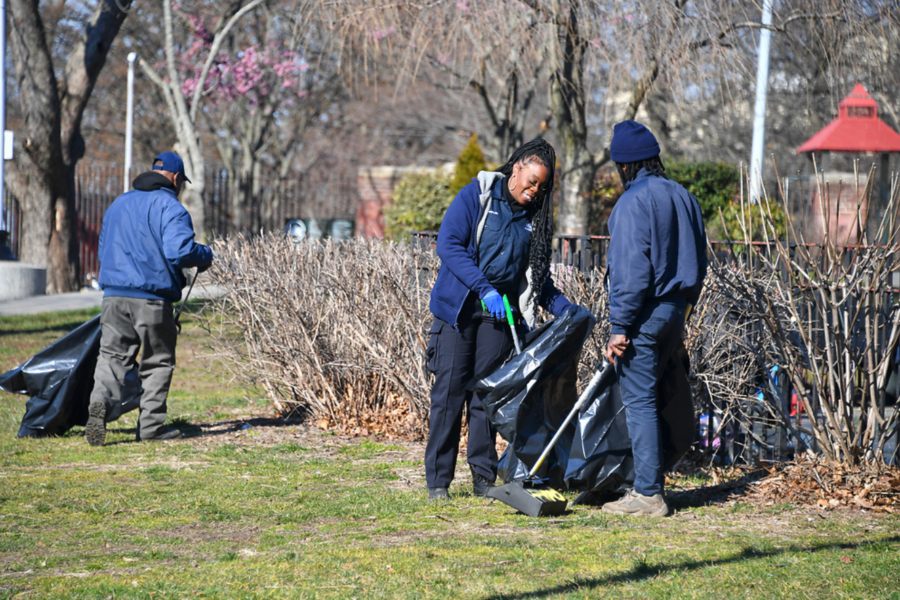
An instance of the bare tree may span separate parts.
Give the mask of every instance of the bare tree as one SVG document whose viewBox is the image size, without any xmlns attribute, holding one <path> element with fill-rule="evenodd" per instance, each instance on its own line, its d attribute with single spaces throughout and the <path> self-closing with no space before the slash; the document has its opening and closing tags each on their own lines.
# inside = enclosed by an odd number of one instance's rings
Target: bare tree
<svg viewBox="0 0 900 600">
<path fill-rule="evenodd" d="M 549 87 L 550 122 L 559 145 L 562 196 L 557 229 L 567 233 L 587 233 L 587 207 L 596 171 L 609 160 L 610 125 L 616 121 L 635 118 L 651 93 L 666 91 L 668 102 L 687 110 L 693 96 L 704 95 L 731 74 L 746 74 L 755 57 L 754 33 L 764 26 L 782 34 L 814 22 L 825 31 L 860 30 L 875 17 L 865 17 L 866 10 L 847 0 L 787 0 L 780 4 L 774 24 L 765 26 L 760 21 L 761 5 L 733 0 L 657 0 L 650 2 L 580 0 L 564 3 L 559 0 L 522 0 L 512 3 L 495 0 L 468 0 L 463 2 L 415 4 L 361 0 L 328 5 L 336 29 L 341 33 L 346 53 L 367 56 L 365 64 L 387 64 L 406 77 L 421 72 L 424 65 L 439 65 L 456 80 L 468 81 L 483 100 L 487 86 L 483 74 L 491 67 L 508 88 L 508 97 L 515 97 L 517 78 L 535 64 L 542 64 Z M 495 131 L 504 131 L 494 100 L 483 104 Z M 597 98 L 607 105 L 605 119 L 588 114 L 588 106 L 597 106 Z M 543 134 L 539 125 L 534 133 Z"/>
<path fill-rule="evenodd" d="M 93 10 L 58 77 L 48 43 L 48 37 L 37 0 L 10 0 L 10 42 L 25 130 L 24 135 L 25 166 L 11 171 L 10 187 L 24 203 L 23 228 L 24 232 L 20 258 L 24 261 L 47 267 L 47 292 L 52 293 L 76 290 L 80 284 L 80 269 L 77 242 L 74 177 L 76 164 L 86 153 L 81 131 L 82 117 L 107 56 L 131 5 L 131 0 L 101 0 Z"/>
<path fill-rule="evenodd" d="M 292 3 L 258 10 L 241 31 L 234 30 L 229 44 L 253 62 L 254 86 L 246 92 L 240 102 L 217 101 L 202 112 L 211 133 L 220 157 L 231 173 L 233 226 L 239 231 L 245 227 L 243 216 L 253 198 L 258 198 L 262 187 L 261 175 L 263 166 L 284 178 L 294 161 L 296 148 L 307 132 L 342 91 L 342 82 L 336 71 L 328 40 L 318 28 L 310 27 L 305 12 L 295 13 L 296 6 Z M 215 90 L 210 95 L 215 100 Z"/>
<path fill-rule="evenodd" d="M 193 84 L 193 92 L 185 93 L 185 73 L 179 66 L 179 52 L 184 46 L 176 41 L 174 20 L 171 0 L 162 0 L 163 14 L 163 36 L 161 52 L 165 62 L 164 76 L 159 74 L 145 56 L 139 62 L 144 74 L 163 91 L 168 110 L 168 116 L 177 134 L 176 150 L 184 160 L 187 173 L 192 182 L 186 189 L 182 202 L 190 213 L 198 236 L 202 238 L 205 225 L 204 205 L 203 200 L 206 183 L 206 164 L 199 127 L 199 121 L 205 95 L 208 91 L 207 82 L 218 55 L 231 30 L 239 20 L 267 0 L 253 0 L 242 6 L 244 0 L 238 0 L 228 5 L 210 33 L 210 45 L 200 72 Z"/>
</svg>

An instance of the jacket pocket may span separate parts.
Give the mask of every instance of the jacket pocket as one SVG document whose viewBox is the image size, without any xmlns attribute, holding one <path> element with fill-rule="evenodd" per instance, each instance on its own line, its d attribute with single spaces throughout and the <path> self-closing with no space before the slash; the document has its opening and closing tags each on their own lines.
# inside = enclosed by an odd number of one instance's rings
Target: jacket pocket
<svg viewBox="0 0 900 600">
<path fill-rule="evenodd" d="M 440 364 L 439 345 L 439 338 L 444 324 L 436 318 L 429 331 L 429 340 L 426 352 L 426 367 L 431 373 L 436 374 Z"/>
<path fill-rule="evenodd" d="M 488 208 L 488 215 L 485 221 L 484 230 L 499 231 L 503 228 L 503 220 L 501 216 L 498 211 Z"/>
</svg>

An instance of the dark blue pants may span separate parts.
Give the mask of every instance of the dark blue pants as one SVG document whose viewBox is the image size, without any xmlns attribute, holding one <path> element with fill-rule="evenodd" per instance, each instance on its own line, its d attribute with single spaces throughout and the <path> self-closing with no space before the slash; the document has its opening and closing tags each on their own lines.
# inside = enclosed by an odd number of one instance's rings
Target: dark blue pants
<svg viewBox="0 0 900 600">
<path fill-rule="evenodd" d="M 482 314 L 480 302 L 470 297 L 460 315 L 458 331 L 444 321 L 436 318 L 432 326 L 427 354 L 429 369 L 436 375 L 431 392 L 430 430 L 425 455 L 427 487 L 448 487 L 454 478 L 459 446 L 463 409 L 467 407 L 469 430 L 467 448 L 468 463 L 480 475 L 492 481 L 496 478 L 498 459 L 495 446 L 496 432 L 486 415 L 478 395 L 465 389 L 475 375 L 482 375 L 508 355 L 513 345 L 509 325 Z"/>
<path fill-rule="evenodd" d="M 649 496 L 662 492 L 664 487 L 662 445 L 657 400 L 659 381 L 666 365 L 678 346 L 685 320 L 685 301 L 679 297 L 670 301 L 655 299 L 647 301 L 630 333 L 631 343 L 622 357 L 617 359 L 617 374 L 622 401 L 625 407 L 627 423 L 632 442 L 635 470 L 634 488 L 638 493 Z"/>
</svg>

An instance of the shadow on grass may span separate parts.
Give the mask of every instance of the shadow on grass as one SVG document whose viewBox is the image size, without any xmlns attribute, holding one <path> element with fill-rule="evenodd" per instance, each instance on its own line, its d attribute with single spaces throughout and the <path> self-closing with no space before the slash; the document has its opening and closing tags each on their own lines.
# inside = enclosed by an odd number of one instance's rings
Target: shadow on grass
<svg viewBox="0 0 900 600">
<path fill-rule="evenodd" d="M 736 495 L 742 494 L 750 483 L 756 481 L 770 473 L 764 469 L 760 468 L 745 474 L 738 479 L 727 481 L 716 485 L 706 486 L 678 491 L 666 491 L 666 499 L 671 508 L 678 510 L 701 507 L 726 502 Z M 616 500 L 622 496 L 622 486 L 619 491 L 589 492 L 583 493 L 577 497 L 573 504 L 599 507 L 605 503 Z"/>
<path fill-rule="evenodd" d="M 761 468 L 745 474 L 738 479 L 724 482 L 711 486 L 707 486 L 674 492 L 666 491 L 666 499 L 672 508 L 680 510 L 690 508 L 694 508 L 722 503 L 730 499 L 735 495 L 741 495 L 750 483 L 761 479 L 770 473 L 766 470 Z"/>
<path fill-rule="evenodd" d="M 693 571 L 705 568 L 722 566 L 759 558 L 769 558 L 789 553 L 799 552 L 812 553 L 830 550 L 853 550 L 881 544 L 900 542 L 900 534 L 856 543 L 826 543 L 815 545 L 793 545 L 775 550 L 761 550 L 750 545 L 734 555 L 715 560 L 693 560 L 670 564 L 651 564 L 638 559 L 630 570 L 618 574 L 595 578 L 577 578 L 569 582 L 552 587 L 529 592 L 494 594 L 485 596 L 483 600 L 510 600 L 547 597 L 572 592 L 579 592 L 622 583 L 634 583 L 668 573 Z"/>
<path fill-rule="evenodd" d="M 251 418 L 199 423 L 191 422 L 181 418 L 174 418 L 165 425 L 180 430 L 186 439 L 217 436 L 257 427 L 292 427 L 302 424 L 302 420 L 295 418 L 279 418 L 251 417 Z M 137 427 L 116 427 L 116 422 L 109 422 L 107 426 L 107 434 L 125 434 L 136 438 Z M 82 429 L 70 429 L 59 437 L 83 437 L 84 433 Z M 108 441 L 104 445 L 109 446 L 137 443 L 135 438 L 130 440 Z"/>
</svg>

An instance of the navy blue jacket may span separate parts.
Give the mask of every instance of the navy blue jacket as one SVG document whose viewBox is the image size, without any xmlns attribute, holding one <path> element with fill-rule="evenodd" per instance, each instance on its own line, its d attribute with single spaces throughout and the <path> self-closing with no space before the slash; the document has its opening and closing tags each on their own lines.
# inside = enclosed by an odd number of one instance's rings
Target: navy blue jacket
<svg viewBox="0 0 900 600">
<path fill-rule="evenodd" d="M 179 203 L 172 183 L 158 173 L 149 172 L 138 176 L 134 182 L 135 189 L 118 197 L 104 214 L 99 242 L 99 258 L 100 262 L 99 285 L 104 291 L 104 296 L 119 296 L 170 301 L 178 301 L 186 281 L 180 269 L 194 267 L 207 267 L 211 264 L 213 256 L 209 247 L 195 242 L 192 221 L 188 211 Z"/>
<path fill-rule="evenodd" d="M 469 293 L 474 292 L 480 299 L 494 289 L 486 276 L 478 266 L 478 245 L 487 219 L 486 208 L 494 197 L 503 199 L 502 190 L 497 184 L 503 176 L 499 173 L 481 172 L 478 178 L 460 190 L 445 213 L 441 224 L 437 241 L 437 251 L 442 262 L 431 296 L 429 308 L 435 316 L 454 326 L 458 325 L 459 314 Z M 549 276 L 543 286 L 538 303 L 555 315 L 561 314 L 572 304 L 556 289 Z M 530 286 L 530 269 L 526 269 L 519 287 L 521 292 L 519 298 L 510 298 L 511 305 L 518 308 L 529 327 L 534 325 Z"/>
<path fill-rule="evenodd" d="M 696 199 L 680 185 L 664 177 L 653 175 L 643 168 L 633 180 L 625 184 L 625 192 L 616 203 L 608 222 L 611 239 L 608 253 L 610 308 L 610 319 L 613 334 L 628 334 L 646 300 L 670 295 L 683 297 L 689 304 L 695 304 L 699 296 L 707 269 L 706 238 L 700 208 Z"/>
<path fill-rule="evenodd" d="M 491 201 L 486 207 L 488 211 L 478 248 L 478 265 L 496 291 L 501 295 L 507 294 L 512 300 L 518 296 L 521 281 L 528 268 L 532 227 L 531 220 L 532 212 L 516 204 L 517 211 L 504 196 L 502 188 L 504 179 L 498 179 L 491 191 Z"/>
</svg>

